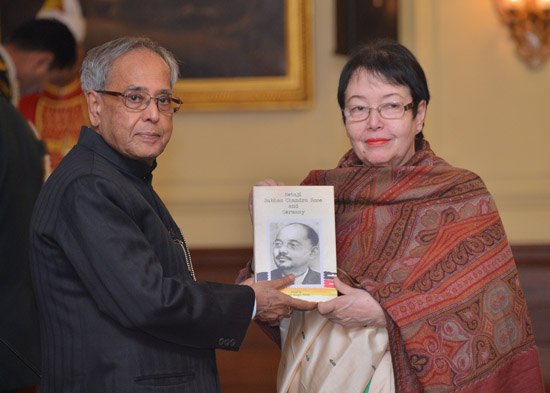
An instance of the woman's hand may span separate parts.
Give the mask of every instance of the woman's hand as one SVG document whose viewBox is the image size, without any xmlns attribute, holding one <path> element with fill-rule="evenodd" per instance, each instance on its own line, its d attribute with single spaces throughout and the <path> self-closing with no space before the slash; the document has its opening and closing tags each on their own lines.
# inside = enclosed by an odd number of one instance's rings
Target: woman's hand
<svg viewBox="0 0 550 393">
<path fill-rule="evenodd" d="M 377 327 L 386 327 L 386 320 L 384 311 L 380 305 L 367 291 L 349 286 L 344 283 L 336 277 L 334 280 L 336 288 L 342 295 L 330 301 L 318 303 L 318 312 L 333 322 L 337 323 L 347 328 L 362 327 L 370 326 Z"/>
<path fill-rule="evenodd" d="M 270 178 L 267 178 L 254 184 L 254 186 L 282 186 L 286 185 L 282 182 L 279 182 L 274 180 Z M 249 194 L 249 202 L 248 200 L 249 213 L 251 218 L 252 224 L 253 222 L 253 190 L 251 190 Z"/>
</svg>

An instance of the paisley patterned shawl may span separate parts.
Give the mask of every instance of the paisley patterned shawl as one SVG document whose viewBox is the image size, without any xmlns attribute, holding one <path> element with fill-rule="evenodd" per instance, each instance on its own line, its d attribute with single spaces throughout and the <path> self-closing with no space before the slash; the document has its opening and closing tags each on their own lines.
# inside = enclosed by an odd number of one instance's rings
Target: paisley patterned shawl
<svg viewBox="0 0 550 393">
<path fill-rule="evenodd" d="M 351 150 L 342 159 L 336 169 L 312 171 L 302 185 L 333 185 L 335 189 L 336 230 L 339 277 L 351 285 L 364 288 L 379 301 L 387 314 L 389 336 L 397 392 L 436 392 L 449 391 L 472 392 L 543 392 L 542 377 L 532 328 L 513 257 L 495 204 L 481 179 L 471 172 L 453 167 L 434 154 L 425 140 L 422 149 L 416 152 L 406 167 L 366 167 Z"/>
</svg>

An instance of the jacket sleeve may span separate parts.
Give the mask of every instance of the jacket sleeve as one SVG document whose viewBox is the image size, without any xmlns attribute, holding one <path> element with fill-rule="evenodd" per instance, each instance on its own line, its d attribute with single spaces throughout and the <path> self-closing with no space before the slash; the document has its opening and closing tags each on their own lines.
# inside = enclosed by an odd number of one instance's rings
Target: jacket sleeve
<svg viewBox="0 0 550 393">
<path fill-rule="evenodd" d="M 57 218 L 55 237 L 85 290 L 100 310 L 126 328 L 138 330 L 165 340 L 188 346 L 204 348 L 219 348 L 237 350 L 243 340 L 250 321 L 254 303 L 254 291 L 247 286 L 201 282 L 194 281 L 190 275 L 180 246 L 172 241 L 169 232 L 151 206 L 131 187 L 124 187 L 107 179 L 92 175 L 77 178 L 64 192 L 60 212 Z"/>
</svg>

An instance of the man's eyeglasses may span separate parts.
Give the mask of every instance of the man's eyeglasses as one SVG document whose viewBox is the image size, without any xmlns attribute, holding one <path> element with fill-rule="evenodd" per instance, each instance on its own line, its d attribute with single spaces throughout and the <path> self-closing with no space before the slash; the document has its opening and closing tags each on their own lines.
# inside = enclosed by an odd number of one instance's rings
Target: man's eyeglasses
<svg viewBox="0 0 550 393">
<path fill-rule="evenodd" d="M 286 243 L 278 239 L 274 241 L 273 246 L 276 250 L 280 249 L 284 247 L 292 251 L 297 251 L 303 248 L 303 244 L 297 241 L 293 240 L 291 240 L 287 242 Z"/>
<path fill-rule="evenodd" d="M 405 112 L 406 111 L 414 107 L 414 102 L 405 105 L 401 103 L 384 103 L 375 108 L 359 105 L 355 105 L 347 107 L 343 111 L 346 118 L 352 121 L 362 121 L 368 119 L 373 109 L 376 109 L 382 118 L 387 119 L 399 119 L 403 117 Z"/>
<path fill-rule="evenodd" d="M 162 94 L 156 97 L 153 97 L 149 94 L 145 92 L 137 90 L 130 90 L 124 93 L 104 90 L 96 90 L 97 93 L 123 97 L 124 104 L 127 108 L 140 111 L 146 109 L 153 99 L 159 111 L 164 113 L 171 114 L 177 112 L 180 108 L 183 102 L 179 98 L 173 97 L 169 94 Z"/>
</svg>

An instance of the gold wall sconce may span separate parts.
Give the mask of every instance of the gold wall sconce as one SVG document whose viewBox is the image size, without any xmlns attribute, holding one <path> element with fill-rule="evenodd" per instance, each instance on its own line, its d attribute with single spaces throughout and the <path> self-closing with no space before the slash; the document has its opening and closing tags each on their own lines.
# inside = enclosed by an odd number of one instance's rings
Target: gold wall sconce
<svg viewBox="0 0 550 393">
<path fill-rule="evenodd" d="M 539 67 L 550 55 L 550 0 L 494 0 L 495 5 L 501 20 L 505 24 L 509 27 L 512 36 L 516 42 L 519 56 L 525 60 L 529 67 L 534 69 Z"/>
</svg>

